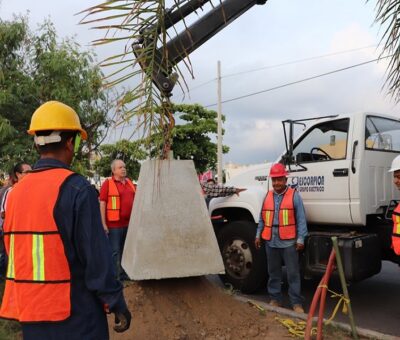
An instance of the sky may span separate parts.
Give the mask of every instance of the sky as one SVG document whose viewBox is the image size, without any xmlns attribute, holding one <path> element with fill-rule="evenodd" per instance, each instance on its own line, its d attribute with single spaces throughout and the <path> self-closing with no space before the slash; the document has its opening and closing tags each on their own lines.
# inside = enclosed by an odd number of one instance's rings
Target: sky
<svg viewBox="0 0 400 340">
<path fill-rule="evenodd" d="M 212 109 L 217 110 L 217 61 L 221 60 L 222 72 L 222 101 L 269 89 L 361 63 L 377 58 L 380 54 L 379 42 L 384 30 L 374 22 L 376 1 L 352 0 L 270 0 L 264 5 L 255 6 L 191 54 L 190 59 L 194 69 L 194 79 L 181 66 L 190 90 L 185 96 L 177 86 L 171 99 L 178 103 L 198 103 Z M 362 111 L 399 115 L 398 107 L 384 89 L 387 61 L 380 61 L 293 85 L 280 88 L 222 104 L 222 113 L 226 116 L 224 143 L 230 147 L 229 153 L 224 155 L 224 163 L 230 162 L 242 164 L 258 163 L 275 160 L 285 149 L 281 121 L 285 119 L 296 119 Z M 101 33 L 78 23 L 82 16 L 74 14 L 100 2 L 99 0 L 77 0 L 61 1 L 39 0 L 0 0 L 0 19 L 9 20 L 16 14 L 28 13 L 33 29 L 47 17 L 54 21 L 59 37 L 74 36 L 83 48 L 89 48 L 90 42 L 101 37 Z M 93 49 L 100 60 L 105 59 L 123 46 L 109 46 Z M 121 135 L 117 129 L 110 133 L 109 142 L 115 141 Z"/>
</svg>

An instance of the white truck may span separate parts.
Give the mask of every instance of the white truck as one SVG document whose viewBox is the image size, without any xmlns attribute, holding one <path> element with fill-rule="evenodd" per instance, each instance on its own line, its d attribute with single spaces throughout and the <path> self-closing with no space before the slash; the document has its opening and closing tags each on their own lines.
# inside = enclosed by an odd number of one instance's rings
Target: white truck
<svg viewBox="0 0 400 340">
<path fill-rule="evenodd" d="M 309 127 L 293 143 L 293 132 L 296 125 L 301 124 L 310 119 L 283 122 L 287 150 L 275 161 L 285 163 L 289 171 L 288 185 L 297 188 L 304 202 L 309 232 L 301 259 L 304 276 L 310 276 L 324 272 L 331 248 L 330 236 L 338 236 L 347 280 L 352 282 L 364 279 L 380 272 L 382 260 L 389 260 L 400 264 L 400 257 L 396 256 L 391 248 L 391 238 L 392 224 L 390 218 L 390 211 L 396 203 L 399 194 L 392 182 L 392 174 L 388 173 L 392 160 L 400 153 L 400 121 L 393 116 L 371 113 L 360 113 L 348 115 L 332 116 L 319 119 Z M 268 176 L 270 164 L 264 164 L 234 178 L 226 184 L 248 188 L 238 196 L 234 195 L 228 198 L 218 198 L 211 201 L 209 210 L 220 247 L 226 271 L 222 279 L 245 292 L 252 292 L 264 285 L 267 277 L 264 247 L 256 251 L 254 244 L 255 235 L 262 204 L 267 191 L 271 186 Z"/>
<path fill-rule="evenodd" d="M 393 159 L 400 151 L 400 122 L 396 118 L 379 114 L 364 113 L 331 117 L 318 121 L 310 127 L 293 144 L 293 129 L 298 124 L 304 125 L 304 121 L 284 121 L 286 152 L 276 161 L 285 163 L 290 171 L 289 184 L 297 188 L 304 200 L 309 230 L 306 246 L 301 258 L 305 275 L 319 274 L 324 271 L 331 248 L 330 236 L 337 235 L 343 254 L 345 273 L 349 281 L 361 280 L 380 272 L 382 259 L 400 263 L 400 259 L 391 249 L 391 224 L 386 211 L 396 203 L 390 201 L 398 196 L 388 170 Z M 168 101 L 178 78 L 174 68 L 191 53 L 236 19 L 257 5 L 264 5 L 268 0 L 222 0 L 217 4 L 209 6 L 210 11 L 203 11 L 210 0 L 185 0 L 175 4 L 172 8 L 165 10 L 163 20 L 145 23 L 132 47 L 140 66 L 151 74 L 152 80 L 162 96 Z M 262 203 L 270 184 L 268 180 L 269 164 L 233 179 L 230 184 L 249 189 L 237 197 L 213 199 L 210 205 L 210 212 L 224 261 L 226 272 L 224 279 L 243 291 L 250 292 L 263 285 L 266 278 L 266 261 L 263 249 L 257 251 L 254 246 L 254 239 Z M 150 32 L 156 32 L 169 40 L 160 45 Z M 185 24 L 185 17 L 199 16 L 189 26 Z M 151 49 L 152 53 L 144 54 L 145 49 Z M 168 29 L 171 34 L 165 34 Z"/>
</svg>

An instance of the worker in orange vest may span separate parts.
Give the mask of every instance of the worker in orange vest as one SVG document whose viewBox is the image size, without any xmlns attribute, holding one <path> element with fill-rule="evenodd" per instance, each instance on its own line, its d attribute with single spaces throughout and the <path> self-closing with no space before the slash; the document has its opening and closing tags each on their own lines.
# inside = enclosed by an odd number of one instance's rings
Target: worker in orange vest
<svg viewBox="0 0 400 340">
<path fill-rule="evenodd" d="M 136 187 L 127 176 L 126 165 L 121 159 L 115 159 L 111 164 L 112 177 L 107 179 L 103 184 L 100 190 L 100 209 L 102 220 L 104 230 L 108 235 L 113 254 L 114 263 L 118 280 L 126 280 L 129 278 L 121 266 L 121 261 L 131 213 L 136 191 Z"/>
<path fill-rule="evenodd" d="M 71 107 L 56 101 L 51 101 L 42 105 L 34 112 L 28 133 L 34 136 L 34 142 L 40 158 L 31 171 L 17 183 L 9 194 L 7 202 L 7 210 L 4 223 L 4 238 L 8 261 L 5 289 L 0 311 L 0 317 L 17 320 L 21 323 L 24 340 L 43 339 L 65 340 L 76 339 L 109 339 L 106 311 L 114 313 L 118 323 L 113 328 L 120 333 L 130 327 L 131 316 L 123 296 L 122 285 L 115 277 L 110 247 L 106 236 L 103 232 L 97 196 L 92 186 L 84 177 L 73 172 L 70 167 L 75 151 L 79 148 L 80 139 L 87 139 L 87 133 L 81 126 L 78 115 Z"/>
<path fill-rule="evenodd" d="M 268 282 L 268 292 L 271 299 L 270 304 L 273 306 L 281 306 L 282 302 L 281 286 L 282 274 L 282 263 L 286 265 L 289 287 L 289 296 L 292 307 L 295 312 L 304 313 L 302 305 L 304 299 L 301 295 L 301 282 L 298 251 L 304 250 L 304 240 L 307 234 L 307 226 L 303 204 L 299 193 L 293 189 L 287 186 L 287 178 L 288 174 L 284 165 L 278 162 L 271 167 L 269 176 L 272 183 L 273 190 L 268 191 L 263 203 L 260 219 L 256 234 L 255 245 L 258 250 L 261 246 L 261 237 L 265 242 L 265 246 L 267 258 L 268 273 L 269 277 Z"/>
<path fill-rule="evenodd" d="M 392 239 L 392 248 L 396 255 L 400 255 L 400 203 L 395 208 L 392 215 L 393 224 Z M 400 155 L 396 156 L 392 162 L 391 168 L 388 172 L 393 172 L 393 180 L 396 187 L 400 190 Z"/>
</svg>

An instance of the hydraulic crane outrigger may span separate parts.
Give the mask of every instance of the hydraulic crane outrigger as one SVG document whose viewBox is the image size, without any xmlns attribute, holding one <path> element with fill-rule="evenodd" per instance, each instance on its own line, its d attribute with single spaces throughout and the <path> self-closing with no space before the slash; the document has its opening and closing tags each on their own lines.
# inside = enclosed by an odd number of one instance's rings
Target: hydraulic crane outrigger
<svg viewBox="0 0 400 340">
<path fill-rule="evenodd" d="M 226 0 L 221 2 L 218 6 L 214 7 L 208 12 L 174 38 L 167 42 L 165 46 L 162 46 L 155 50 L 155 63 L 156 67 L 153 68 L 152 79 L 154 83 L 164 97 L 169 99 L 177 79 L 177 75 L 173 71 L 173 67 L 175 66 L 186 57 L 237 18 L 246 12 L 256 4 L 265 4 L 267 0 Z M 183 5 L 173 10 L 166 10 L 164 18 L 158 23 L 157 32 L 160 34 L 175 25 L 210 1 L 211 0 L 190 0 Z M 146 46 L 153 42 L 146 32 L 156 29 L 153 25 L 152 27 L 144 27 L 141 31 L 141 37 L 132 46 L 136 57 L 140 65 L 144 70 L 149 64 L 149 60 L 144 56 L 142 52 Z"/>
</svg>

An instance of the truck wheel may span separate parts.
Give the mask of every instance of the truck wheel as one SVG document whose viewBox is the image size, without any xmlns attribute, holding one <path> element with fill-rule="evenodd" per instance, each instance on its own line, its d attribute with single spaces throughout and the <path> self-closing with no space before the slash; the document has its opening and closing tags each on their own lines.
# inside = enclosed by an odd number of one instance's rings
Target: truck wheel
<svg viewBox="0 0 400 340">
<path fill-rule="evenodd" d="M 254 242 L 256 231 L 256 224 L 248 221 L 236 221 L 230 223 L 221 230 L 217 237 L 225 268 L 226 275 L 220 275 L 222 282 L 232 284 L 233 288 L 238 289 L 245 293 L 253 293 L 262 287 L 266 287 L 267 272 L 266 256 L 264 246 L 258 250 L 255 247 Z"/>
</svg>

